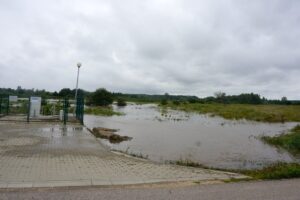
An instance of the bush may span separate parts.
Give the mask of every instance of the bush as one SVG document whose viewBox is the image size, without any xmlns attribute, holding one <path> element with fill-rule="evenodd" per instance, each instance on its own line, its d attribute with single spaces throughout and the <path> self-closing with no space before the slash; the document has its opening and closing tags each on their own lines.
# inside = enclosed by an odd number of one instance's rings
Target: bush
<svg viewBox="0 0 300 200">
<path fill-rule="evenodd" d="M 99 106 L 107 106 L 113 103 L 113 96 L 110 92 L 103 88 L 99 88 L 101 89 L 98 89 L 90 95 L 89 100 L 89 104 Z"/>
<path fill-rule="evenodd" d="M 167 105 L 168 103 L 169 102 L 165 99 L 162 99 L 161 101 L 161 105 Z"/>
<path fill-rule="evenodd" d="M 178 100 L 174 100 L 173 103 L 175 105 L 180 105 L 181 102 Z"/>
<path fill-rule="evenodd" d="M 122 98 L 118 98 L 117 101 L 117 105 L 120 106 L 126 106 L 127 105 L 126 101 Z"/>
</svg>

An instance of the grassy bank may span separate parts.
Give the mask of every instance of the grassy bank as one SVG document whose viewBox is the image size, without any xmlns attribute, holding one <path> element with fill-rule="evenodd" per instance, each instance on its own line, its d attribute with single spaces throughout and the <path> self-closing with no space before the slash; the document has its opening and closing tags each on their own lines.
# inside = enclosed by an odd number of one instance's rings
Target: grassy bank
<svg viewBox="0 0 300 200">
<path fill-rule="evenodd" d="M 161 106 L 163 107 L 167 107 L 188 112 L 195 112 L 205 114 L 210 113 L 213 115 L 217 115 L 225 118 L 226 119 L 244 119 L 257 121 L 268 122 L 289 122 L 293 121 L 296 122 L 300 122 L 300 105 L 261 105 L 239 104 L 219 104 L 215 103 L 211 104 L 191 103 L 182 103 L 178 105 L 173 103 L 169 103 L 166 105 Z"/>
<path fill-rule="evenodd" d="M 300 177 L 300 164 L 296 163 L 278 163 L 271 166 L 258 170 L 250 170 L 242 171 L 240 172 L 255 179 L 281 179 L 292 178 L 296 178 Z"/>
<path fill-rule="evenodd" d="M 114 111 L 112 107 L 108 106 L 110 107 L 91 107 L 87 108 L 84 110 L 85 114 L 97 115 L 104 116 L 111 116 L 116 115 L 121 116 L 119 115 L 124 115 L 124 113 Z"/>
<path fill-rule="evenodd" d="M 290 132 L 286 134 L 282 134 L 277 136 L 272 137 L 268 136 L 264 136 L 263 135 L 262 140 L 270 144 L 281 147 L 295 154 L 300 154 L 300 125 L 295 126 Z"/>
<path fill-rule="evenodd" d="M 250 177 L 254 179 L 281 179 L 292 178 L 296 178 L 300 177 L 300 164 L 298 163 L 277 163 L 262 169 L 252 170 L 234 170 L 215 168 L 208 167 L 193 161 L 187 160 L 180 160 L 176 161 L 169 161 L 168 163 L 184 166 L 203 168 L 208 169 L 226 171 L 243 174 Z"/>
</svg>

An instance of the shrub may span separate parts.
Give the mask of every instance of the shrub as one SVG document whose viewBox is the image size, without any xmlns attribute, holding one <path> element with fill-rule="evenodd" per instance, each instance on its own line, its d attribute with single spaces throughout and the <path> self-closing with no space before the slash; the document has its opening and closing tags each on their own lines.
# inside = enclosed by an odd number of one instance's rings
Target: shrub
<svg viewBox="0 0 300 200">
<path fill-rule="evenodd" d="M 113 103 L 113 96 L 110 92 L 103 88 L 99 88 L 101 89 L 98 89 L 90 95 L 89 100 L 89 104 L 99 106 L 107 106 Z"/>
<path fill-rule="evenodd" d="M 127 105 L 126 101 L 122 98 L 118 98 L 117 101 L 117 105 L 120 106 L 126 106 Z"/>
</svg>

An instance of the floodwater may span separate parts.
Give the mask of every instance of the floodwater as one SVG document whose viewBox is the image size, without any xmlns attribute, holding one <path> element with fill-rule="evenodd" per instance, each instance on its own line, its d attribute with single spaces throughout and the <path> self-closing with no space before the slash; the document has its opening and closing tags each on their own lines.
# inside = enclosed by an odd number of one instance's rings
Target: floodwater
<svg viewBox="0 0 300 200">
<path fill-rule="evenodd" d="M 284 150 L 269 145 L 262 142 L 258 136 L 265 135 L 272 136 L 283 132 L 295 126 L 298 123 L 264 123 L 241 120 L 226 120 L 220 117 L 211 117 L 208 115 L 203 115 L 171 110 L 162 110 L 155 105 L 150 104 L 142 105 L 132 104 L 122 108 L 114 107 L 116 111 L 123 112 L 127 115 L 107 117 L 88 115 L 85 116 L 85 125 L 90 128 L 97 127 L 104 127 L 108 128 L 119 129 L 118 134 L 133 137 L 132 141 L 126 141 L 119 144 L 111 144 L 106 140 L 101 140 L 101 142 L 109 146 L 110 148 L 136 154 L 141 154 L 154 161 L 163 162 L 181 160 L 190 160 L 207 166 L 221 168 L 242 169 L 259 168 L 280 161 L 286 162 L 299 161 L 300 159 L 294 157 Z"/>
</svg>

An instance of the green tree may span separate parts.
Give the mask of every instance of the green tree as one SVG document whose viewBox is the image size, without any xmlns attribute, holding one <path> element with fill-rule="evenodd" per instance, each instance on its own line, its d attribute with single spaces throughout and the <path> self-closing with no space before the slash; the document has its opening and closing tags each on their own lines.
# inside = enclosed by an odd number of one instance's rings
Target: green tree
<svg viewBox="0 0 300 200">
<path fill-rule="evenodd" d="M 60 97 L 73 97 L 75 95 L 70 88 L 64 88 L 60 90 L 58 94 L 59 94 Z"/>
<path fill-rule="evenodd" d="M 113 97 L 112 93 L 111 93 L 104 88 L 100 88 L 95 91 L 96 92 L 91 93 L 90 98 L 90 104 L 98 106 L 107 106 L 113 103 Z"/>
</svg>

